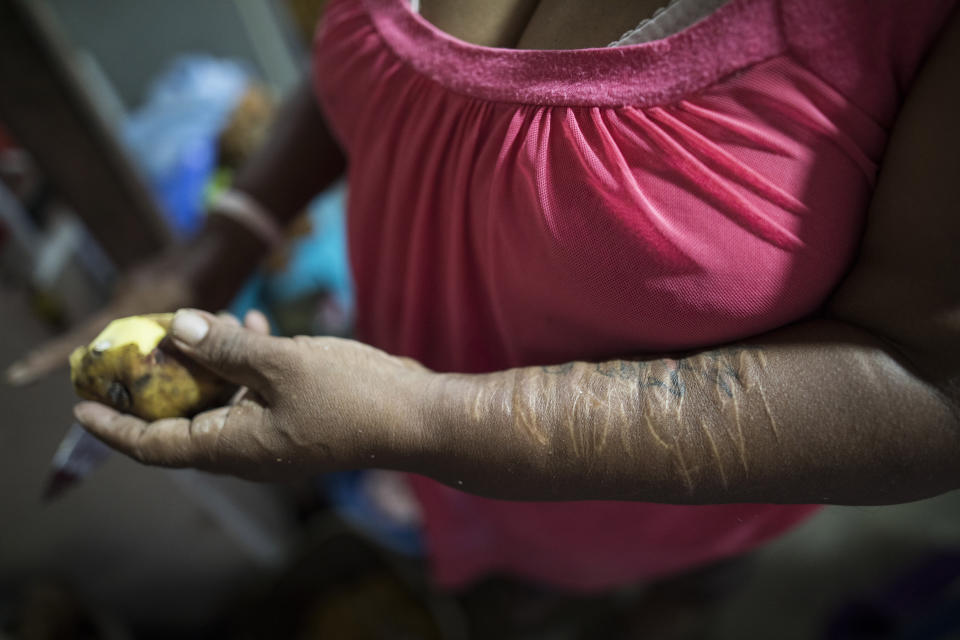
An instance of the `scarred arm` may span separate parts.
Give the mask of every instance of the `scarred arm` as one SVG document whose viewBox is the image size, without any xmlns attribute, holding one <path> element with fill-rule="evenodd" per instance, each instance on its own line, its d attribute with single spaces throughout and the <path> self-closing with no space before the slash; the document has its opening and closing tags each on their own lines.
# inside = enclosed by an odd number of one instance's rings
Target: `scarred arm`
<svg viewBox="0 0 960 640">
<path fill-rule="evenodd" d="M 435 439 L 421 471 L 457 487 L 490 496 L 524 499 L 630 499 L 675 503 L 750 502 L 877 504 L 917 499 L 960 487 L 960 185 L 960 90 L 955 71 L 960 59 L 960 19 L 955 15 L 918 79 L 894 129 L 868 219 L 868 227 L 858 262 L 820 317 L 743 342 L 679 358 L 633 359 L 514 370 L 478 376 L 437 376 L 425 411 Z"/>
</svg>

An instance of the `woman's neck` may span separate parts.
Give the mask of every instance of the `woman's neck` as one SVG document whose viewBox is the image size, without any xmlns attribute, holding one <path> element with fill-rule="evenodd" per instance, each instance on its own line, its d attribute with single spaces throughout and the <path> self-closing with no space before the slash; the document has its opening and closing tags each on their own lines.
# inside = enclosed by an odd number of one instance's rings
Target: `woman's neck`
<svg viewBox="0 0 960 640">
<path fill-rule="evenodd" d="M 420 11 L 423 17 L 441 30 L 461 40 L 482 46 L 527 49 L 567 49 L 603 47 L 618 39 L 622 33 L 636 27 L 643 19 L 651 17 L 657 9 L 668 4 L 667 0 L 420 0 Z"/>
</svg>

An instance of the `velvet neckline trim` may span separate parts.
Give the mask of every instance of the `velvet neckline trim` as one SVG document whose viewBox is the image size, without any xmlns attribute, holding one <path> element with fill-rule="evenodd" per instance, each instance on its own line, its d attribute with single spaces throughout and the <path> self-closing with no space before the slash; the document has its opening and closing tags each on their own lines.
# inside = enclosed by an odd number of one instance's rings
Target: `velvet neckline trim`
<svg viewBox="0 0 960 640">
<path fill-rule="evenodd" d="M 632 45 L 588 49 L 542 50 L 496 48 L 473 44 L 448 35 L 411 9 L 407 0 L 361 0 L 377 31 L 395 54 L 415 70 L 457 93 L 491 101 L 548 106 L 650 106 L 671 102 L 703 88 L 736 71 L 782 53 L 786 48 L 780 27 L 778 0 L 732 0 L 696 23 L 666 38 Z"/>
</svg>

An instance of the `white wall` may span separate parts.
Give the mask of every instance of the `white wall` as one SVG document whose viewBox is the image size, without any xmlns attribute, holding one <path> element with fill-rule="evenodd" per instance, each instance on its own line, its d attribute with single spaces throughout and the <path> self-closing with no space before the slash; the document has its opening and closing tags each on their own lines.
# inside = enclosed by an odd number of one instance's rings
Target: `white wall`
<svg viewBox="0 0 960 640">
<path fill-rule="evenodd" d="M 282 6 L 277 0 L 46 0 L 69 43 L 94 57 L 126 109 L 130 109 L 140 104 L 151 81 L 164 67 L 170 59 L 181 53 L 198 52 L 244 60 L 278 92 L 283 93 L 296 83 L 303 51 L 287 24 Z"/>
</svg>

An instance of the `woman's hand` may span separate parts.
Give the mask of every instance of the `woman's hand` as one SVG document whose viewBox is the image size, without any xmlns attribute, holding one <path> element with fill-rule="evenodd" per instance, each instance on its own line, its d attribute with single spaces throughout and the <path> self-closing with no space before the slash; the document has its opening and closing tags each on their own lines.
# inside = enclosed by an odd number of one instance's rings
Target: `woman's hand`
<svg viewBox="0 0 960 640">
<path fill-rule="evenodd" d="M 150 423 L 93 402 L 80 403 L 75 409 L 76 418 L 95 435 L 113 447 L 146 464 L 174 467 L 190 467 L 259 480 L 294 478 L 330 470 L 366 467 L 405 469 L 423 448 L 419 402 L 424 387 L 432 373 L 414 362 L 396 357 L 354 341 L 332 338 L 281 338 L 268 336 L 230 320 L 193 310 L 178 312 L 171 329 L 174 344 L 188 356 L 228 380 L 244 387 L 232 404 L 187 418 L 165 419 Z"/>
</svg>

